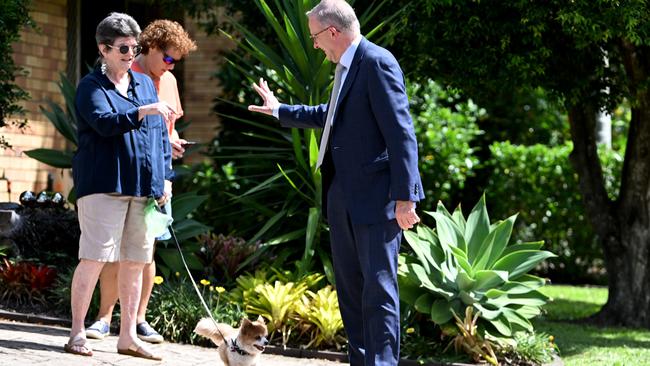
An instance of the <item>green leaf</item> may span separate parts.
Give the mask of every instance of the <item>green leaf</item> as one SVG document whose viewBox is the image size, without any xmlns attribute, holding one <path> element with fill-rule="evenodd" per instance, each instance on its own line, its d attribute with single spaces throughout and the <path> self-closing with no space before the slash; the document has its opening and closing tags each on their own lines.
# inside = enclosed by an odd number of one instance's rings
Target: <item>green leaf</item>
<svg viewBox="0 0 650 366">
<path fill-rule="evenodd" d="M 452 220 L 452 219 L 444 214 L 434 212 L 432 215 L 436 222 L 436 228 L 438 235 L 438 239 L 443 246 L 451 246 L 459 249 L 465 253 L 467 246 L 466 248 L 465 240 L 462 233 L 456 224 Z"/>
<path fill-rule="evenodd" d="M 475 258 L 483 242 L 484 242 L 490 231 L 490 224 L 485 202 L 485 195 L 483 195 L 473 209 L 468 218 L 464 234 L 464 236 L 467 240 L 467 245 L 468 259 Z"/>
<path fill-rule="evenodd" d="M 414 304 L 414 308 L 419 312 L 427 314 L 431 312 L 431 305 L 433 304 L 434 298 L 431 294 L 426 293 L 421 295 L 417 298 L 417 299 Z"/>
<path fill-rule="evenodd" d="M 538 241 L 536 242 L 524 243 L 514 244 L 510 246 L 507 247 L 501 255 L 501 256 L 505 256 L 509 254 L 517 251 L 528 250 L 536 250 L 534 251 L 540 250 L 544 243 L 544 241 Z"/>
<path fill-rule="evenodd" d="M 508 273 L 504 271 L 483 270 L 475 272 L 474 277 L 476 281 L 474 287 L 474 291 L 482 291 L 487 289 L 494 288 L 499 286 L 508 280 Z"/>
<path fill-rule="evenodd" d="M 497 318 L 497 317 L 501 315 L 502 311 L 502 309 L 488 309 L 488 307 L 477 303 L 472 304 L 475 308 L 481 312 L 481 317 L 488 320 L 492 320 Z"/>
<path fill-rule="evenodd" d="M 430 308 L 430 315 L 433 322 L 439 325 L 443 325 L 450 321 L 453 317 L 451 303 L 445 300 L 441 299 L 436 299 L 433 303 Z"/>
<path fill-rule="evenodd" d="M 513 336 L 512 335 L 512 327 L 507 317 L 502 313 L 497 317 L 489 322 L 496 330 L 504 336 L 509 337 Z"/>
<path fill-rule="evenodd" d="M 67 169 L 72 168 L 73 153 L 64 151 L 55 150 L 51 149 L 40 148 L 27 151 L 23 151 L 26 155 L 45 164 L 49 165 L 53 167 Z"/>
<path fill-rule="evenodd" d="M 513 226 L 517 216 L 514 215 L 496 225 L 490 232 L 483 242 L 478 250 L 474 252 L 470 251 L 468 252 L 469 262 L 473 264 L 473 269 L 489 269 L 500 257 L 507 245 L 511 235 Z"/>
<path fill-rule="evenodd" d="M 174 195 L 172 201 L 172 215 L 175 221 L 178 221 L 185 218 L 192 212 L 198 208 L 208 197 L 207 195 L 197 195 L 196 192 L 185 192 L 183 193 Z"/>
<path fill-rule="evenodd" d="M 212 228 L 201 223 L 191 219 L 186 219 L 172 224 L 178 241 L 182 243 L 185 240 L 196 237 L 209 231 Z"/>
<path fill-rule="evenodd" d="M 468 274 L 464 272 L 459 272 L 456 279 L 456 283 L 458 284 L 458 288 L 462 291 L 472 291 L 476 282 L 473 278 L 470 278 Z"/>
<path fill-rule="evenodd" d="M 493 269 L 498 270 L 509 271 L 511 280 L 516 280 L 517 277 L 526 273 L 542 261 L 548 258 L 556 257 L 556 255 L 547 251 L 543 251 L 523 250 L 508 254 L 500 259 L 494 264 Z"/>
</svg>

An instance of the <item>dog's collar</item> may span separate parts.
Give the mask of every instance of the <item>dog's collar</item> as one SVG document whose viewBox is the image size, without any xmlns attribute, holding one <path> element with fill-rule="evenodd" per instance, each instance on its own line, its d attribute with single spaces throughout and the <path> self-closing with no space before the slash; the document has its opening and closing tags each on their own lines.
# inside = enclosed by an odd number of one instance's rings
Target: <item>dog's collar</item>
<svg viewBox="0 0 650 366">
<path fill-rule="evenodd" d="M 232 352 L 237 352 L 239 355 L 246 356 L 250 355 L 250 353 L 244 350 L 237 344 L 236 339 L 231 339 L 229 350 Z"/>
</svg>

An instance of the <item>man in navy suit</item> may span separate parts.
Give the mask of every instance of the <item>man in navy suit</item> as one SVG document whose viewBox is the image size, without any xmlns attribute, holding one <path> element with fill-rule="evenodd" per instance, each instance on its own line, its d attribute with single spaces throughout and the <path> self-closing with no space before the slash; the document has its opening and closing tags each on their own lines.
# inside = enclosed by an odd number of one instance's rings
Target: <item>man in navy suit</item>
<svg viewBox="0 0 650 366">
<path fill-rule="evenodd" d="M 249 105 L 249 110 L 276 116 L 284 127 L 324 128 L 318 161 L 323 177 L 323 211 L 328 219 L 335 275 L 340 308 L 349 343 L 350 365 L 397 365 L 399 359 L 400 325 L 399 299 L 396 273 L 398 253 L 403 230 L 411 228 L 420 220 L 415 211 L 415 203 L 424 198 L 417 165 L 418 153 L 402 72 L 396 60 L 390 52 L 370 42 L 361 36 L 357 17 L 349 4 L 342 0 L 324 0 L 306 14 L 314 47 L 322 50 L 329 61 L 337 64 L 333 91 L 328 104 L 313 106 L 281 104 L 263 79 L 253 86 L 265 103 L 261 106 Z"/>
</svg>

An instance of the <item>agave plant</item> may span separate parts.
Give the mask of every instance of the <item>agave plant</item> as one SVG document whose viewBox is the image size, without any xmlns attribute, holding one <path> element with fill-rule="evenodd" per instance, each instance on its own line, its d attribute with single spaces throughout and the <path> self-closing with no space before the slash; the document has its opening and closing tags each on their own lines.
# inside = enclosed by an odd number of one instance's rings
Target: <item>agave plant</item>
<svg viewBox="0 0 650 366">
<path fill-rule="evenodd" d="M 518 330 L 532 331 L 533 327 L 529 320 L 540 313 L 540 308 L 549 299 L 537 290 L 545 284 L 545 280 L 527 273 L 542 261 L 555 255 L 547 251 L 540 250 L 544 242 L 508 244 L 516 216 L 490 224 L 483 195 L 466 220 L 459 206 L 451 215 L 440 202 L 435 212 L 425 212 L 435 218 L 436 231 L 420 224 L 416 232 L 410 231 L 404 233 L 414 255 L 400 254 L 398 274 L 401 300 L 413 306 L 417 311 L 429 315 L 432 321 L 444 327 L 454 319 L 454 314 L 466 314 L 466 307 L 473 307 L 479 314 L 477 329 L 484 335 L 485 331 L 497 337 L 510 338 Z"/>
</svg>

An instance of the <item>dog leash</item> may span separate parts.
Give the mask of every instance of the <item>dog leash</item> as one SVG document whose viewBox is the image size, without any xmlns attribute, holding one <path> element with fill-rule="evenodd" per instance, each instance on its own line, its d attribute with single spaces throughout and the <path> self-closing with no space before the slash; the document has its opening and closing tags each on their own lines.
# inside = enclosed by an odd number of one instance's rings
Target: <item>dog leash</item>
<svg viewBox="0 0 650 366">
<path fill-rule="evenodd" d="M 218 332 L 226 343 L 227 345 L 227 339 L 220 330 L 217 323 L 199 290 L 186 262 L 179 243 L 174 230 L 171 223 L 168 225 L 168 229 L 172 237 L 179 252 L 182 261 L 193 286 L 203 306 L 210 318 L 214 324 Z"/>
</svg>

